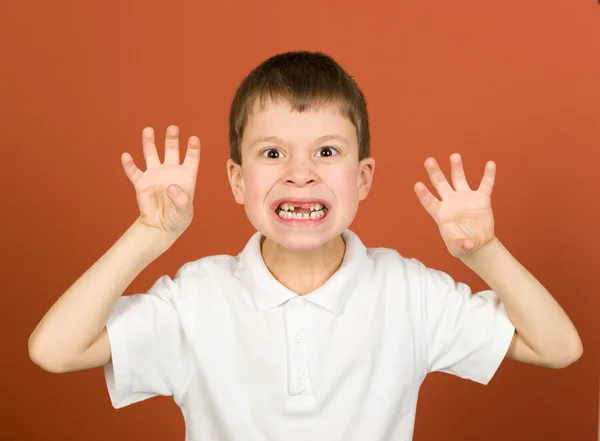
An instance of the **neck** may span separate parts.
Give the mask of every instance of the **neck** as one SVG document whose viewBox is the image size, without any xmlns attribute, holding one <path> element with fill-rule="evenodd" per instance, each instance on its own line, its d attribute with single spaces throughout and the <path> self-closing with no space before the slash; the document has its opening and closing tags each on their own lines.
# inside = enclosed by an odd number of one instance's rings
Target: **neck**
<svg viewBox="0 0 600 441">
<path fill-rule="evenodd" d="M 300 295 L 308 294 L 324 284 L 341 266 L 345 252 L 345 243 L 341 234 L 319 248 L 299 252 L 290 250 L 263 236 L 261 243 L 261 252 L 265 264 L 273 276 L 287 288 Z"/>
</svg>

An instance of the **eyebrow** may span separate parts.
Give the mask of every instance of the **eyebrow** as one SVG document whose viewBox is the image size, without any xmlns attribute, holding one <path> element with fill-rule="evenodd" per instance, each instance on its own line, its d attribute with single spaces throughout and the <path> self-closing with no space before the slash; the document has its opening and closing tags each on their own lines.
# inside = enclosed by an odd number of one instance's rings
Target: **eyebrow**
<svg viewBox="0 0 600 441">
<path fill-rule="evenodd" d="M 331 139 L 335 139 L 341 141 L 350 146 L 349 141 L 345 137 L 340 134 L 330 134 L 324 135 L 316 139 L 316 143 L 319 144 L 323 142 Z M 251 147 L 258 143 L 263 142 L 274 142 L 282 144 L 286 144 L 285 140 L 284 140 L 276 136 L 270 136 L 264 137 L 258 139 L 251 143 L 249 147 Z"/>
</svg>

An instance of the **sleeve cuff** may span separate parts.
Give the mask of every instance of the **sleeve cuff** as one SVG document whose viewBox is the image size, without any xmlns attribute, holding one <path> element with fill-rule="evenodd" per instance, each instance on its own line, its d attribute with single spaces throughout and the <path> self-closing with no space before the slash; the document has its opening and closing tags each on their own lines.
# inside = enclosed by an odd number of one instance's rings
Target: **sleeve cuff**
<svg viewBox="0 0 600 441">
<path fill-rule="evenodd" d="M 501 309 L 496 316 L 497 324 L 494 339 L 491 341 L 488 355 L 485 359 L 482 364 L 481 374 L 474 378 L 473 380 L 486 386 L 496 373 L 507 353 L 514 336 L 515 328 L 508 316 L 503 305 L 499 305 Z"/>
<path fill-rule="evenodd" d="M 131 396 L 131 385 L 129 355 L 127 350 L 126 337 L 120 318 L 119 307 L 122 303 L 120 298 L 110 316 L 106 326 L 111 352 L 111 362 L 104 366 L 104 373 L 107 387 L 112 405 L 116 409 L 124 407 L 132 403 Z"/>
</svg>

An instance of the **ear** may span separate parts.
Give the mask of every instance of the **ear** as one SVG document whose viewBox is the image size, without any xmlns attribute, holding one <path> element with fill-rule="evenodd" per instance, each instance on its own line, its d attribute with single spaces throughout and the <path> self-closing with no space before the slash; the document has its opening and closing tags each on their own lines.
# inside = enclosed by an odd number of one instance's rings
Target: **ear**
<svg viewBox="0 0 600 441">
<path fill-rule="evenodd" d="M 227 162 L 227 171 L 230 184 L 234 197 L 235 201 L 239 204 L 244 204 L 244 183 L 241 166 L 230 159 Z"/>
<path fill-rule="evenodd" d="M 367 196 L 370 190 L 372 183 L 375 167 L 375 160 L 371 157 L 363 159 L 359 164 L 358 183 L 359 200 L 361 201 L 364 200 Z"/>
</svg>

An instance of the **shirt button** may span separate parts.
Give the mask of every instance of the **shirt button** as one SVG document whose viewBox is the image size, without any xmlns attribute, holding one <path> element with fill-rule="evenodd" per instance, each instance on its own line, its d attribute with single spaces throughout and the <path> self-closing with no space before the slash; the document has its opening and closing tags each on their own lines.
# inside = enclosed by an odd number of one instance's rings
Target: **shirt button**
<svg viewBox="0 0 600 441">
<path fill-rule="evenodd" d="M 304 300 L 298 297 L 299 298 L 294 298 L 291 303 L 293 308 L 296 309 L 300 309 L 304 307 Z"/>
<path fill-rule="evenodd" d="M 305 333 L 302 332 L 298 334 L 297 337 L 298 342 L 305 342 L 307 338 Z"/>
<path fill-rule="evenodd" d="M 307 370 L 300 370 L 299 373 L 298 372 L 300 378 L 307 378 L 308 374 L 306 371 Z"/>
</svg>

